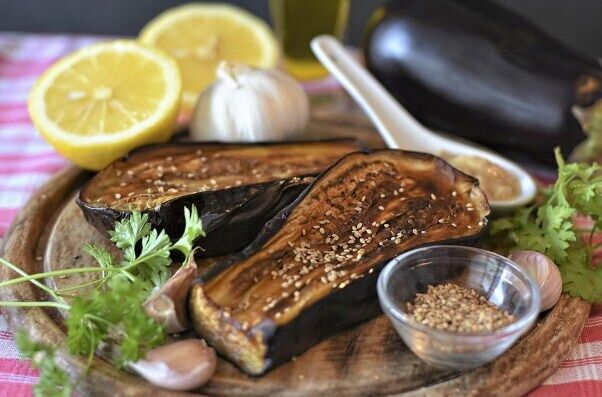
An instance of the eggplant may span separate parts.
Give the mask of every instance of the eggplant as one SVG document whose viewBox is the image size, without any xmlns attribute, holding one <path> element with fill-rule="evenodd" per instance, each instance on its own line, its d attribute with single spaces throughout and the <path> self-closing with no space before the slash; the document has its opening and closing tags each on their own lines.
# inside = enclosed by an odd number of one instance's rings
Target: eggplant
<svg viewBox="0 0 602 397">
<path fill-rule="evenodd" d="M 245 249 L 202 272 L 190 291 L 189 308 L 195 331 L 222 355 L 249 374 L 259 375 L 301 353 L 324 338 L 380 313 L 376 292 L 376 280 L 384 264 L 402 252 L 416 247 L 438 243 L 468 243 L 475 240 L 486 224 L 489 206 L 477 180 L 458 171 L 440 158 L 428 154 L 395 150 L 380 150 L 370 153 L 354 153 L 347 155 L 322 174 L 292 203 L 267 223 L 256 239 Z"/>
<path fill-rule="evenodd" d="M 205 257 L 213 257 L 240 250 L 251 242 L 265 223 L 296 198 L 307 187 L 314 177 L 344 155 L 363 148 L 358 142 L 349 138 L 311 142 L 246 144 L 202 143 L 173 143 L 144 147 L 134 151 L 124 158 L 113 163 L 93 177 L 82 189 L 76 200 L 88 222 L 104 233 L 112 229 L 116 221 L 129 215 L 134 210 L 147 213 L 154 228 L 164 229 L 173 241 L 180 236 L 184 227 L 183 208 L 195 205 L 203 222 L 206 236 L 197 242 Z"/>
<path fill-rule="evenodd" d="M 519 160 L 533 160 L 540 163 L 554 164 L 553 148 L 559 145 L 566 154 L 585 138 L 584 132 L 572 112 L 573 107 L 583 108 L 591 106 L 600 99 L 602 75 L 596 61 L 585 57 L 567 48 L 521 17 L 485 0 L 392 0 L 376 12 L 366 31 L 363 44 L 367 67 L 401 104 L 421 122 L 430 128 L 456 134 L 505 153 Z"/>
</svg>

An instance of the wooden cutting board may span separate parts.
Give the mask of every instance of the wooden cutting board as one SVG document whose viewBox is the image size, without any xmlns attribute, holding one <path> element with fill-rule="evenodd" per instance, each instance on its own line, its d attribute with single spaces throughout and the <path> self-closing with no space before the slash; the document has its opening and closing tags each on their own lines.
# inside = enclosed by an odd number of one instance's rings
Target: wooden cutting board
<svg viewBox="0 0 602 397">
<path fill-rule="evenodd" d="M 387 319 L 383 315 L 323 341 L 295 359 L 260 377 L 249 377 L 221 358 L 215 376 L 199 393 L 214 396 L 329 396 L 333 395 L 350 396 L 418 395 L 441 396 L 483 396 L 487 395 L 520 396 L 542 383 L 560 364 L 575 345 L 589 313 L 590 305 L 582 300 L 563 295 L 557 305 L 549 312 L 541 316 L 534 328 L 504 355 L 492 363 L 466 373 L 455 373 L 431 367 L 418 359 L 401 341 Z M 81 247 L 86 241 L 112 248 L 110 242 L 86 222 L 73 200 L 79 188 L 92 175 L 73 167 L 62 171 L 34 195 L 16 219 L 6 237 L 2 255 L 28 273 L 94 265 L 90 258 L 82 254 Z M 103 357 L 96 357 L 88 374 L 82 377 L 83 359 L 71 357 L 60 347 L 58 355 L 61 364 L 76 378 L 78 395 L 113 396 L 175 396 L 188 394 L 171 392 L 156 388 L 136 376 L 116 369 Z M 54 346 L 64 346 L 63 314 L 56 310 L 4 308 L 3 313 L 7 316 L 12 330 L 24 328 L 34 337 Z M 383 144 L 366 124 L 354 119 L 316 117 L 312 122 L 311 137 L 355 135 L 373 147 Z M 29 283 L 0 290 L 2 300 L 27 301 L 44 299 Z M 71 277 L 52 281 L 63 286 L 82 283 L 86 277 Z M 2 280 L 13 278 L 15 274 L 2 268 L 0 274 Z"/>
</svg>

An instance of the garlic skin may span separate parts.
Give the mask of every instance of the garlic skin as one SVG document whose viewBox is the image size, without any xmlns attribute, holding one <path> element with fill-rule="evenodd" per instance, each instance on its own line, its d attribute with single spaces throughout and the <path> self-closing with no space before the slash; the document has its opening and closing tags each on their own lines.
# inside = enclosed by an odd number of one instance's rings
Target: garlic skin
<svg viewBox="0 0 602 397">
<path fill-rule="evenodd" d="M 545 311 L 553 307 L 558 300 L 562 292 L 562 280 L 561 275 L 556 265 L 546 256 L 538 252 L 522 250 L 512 253 L 508 258 L 525 270 L 534 278 L 540 289 L 541 301 L 540 311 Z"/>
<path fill-rule="evenodd" d="M 143 304 L 146 313 L 152 318 L 166 327 L 166 332 L 171 334 L 181 332 L 187 330 L 190 326 L 190 320 L 186 306 L 186 301 L 190 287 L 197 275 L 197 265 L 193 257 L 196 249 L 192 251 L 186 264 L 178 269 L 172 277 L 160 288 L 152 293 Z"/>
<path fill-rule="evenodd" d="M 239 64 L 222 61 L 216 70 L 217 80 L 203 92 L 198 100 L 190 126 L 192 140 L 205 141 L 209 140 L 245 142 L 286 140 L 300 135 L 304 130 L 309 119 L 309 100 L 304 90 L 293 78 L 278 70 L 262 70 Z"/>
<path fill-rule="evenodd" d="M 209 381 L 214 374 L 217 362 L 217 357 L 214 349 L 208 346 L 203 339 L 185 339 L 158 347 L 149 351 L 144 358 L 130 365 L 137 373 L 152 384 L 171 390 L 183 391 L 196 389 Z"/>
</svg>

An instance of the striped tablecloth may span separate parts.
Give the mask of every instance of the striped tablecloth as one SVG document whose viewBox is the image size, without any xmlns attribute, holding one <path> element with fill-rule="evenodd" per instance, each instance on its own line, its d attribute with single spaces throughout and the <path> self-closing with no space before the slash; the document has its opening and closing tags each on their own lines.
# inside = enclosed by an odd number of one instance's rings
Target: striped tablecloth
<svg viewBox="0 0 602 397">
<path fill-rule="evenodd" d="M 60 57 L 76 49 L 99 40 L 99 38 L 85 36 L 41 35 L 0 33 L 0 241 L 5 234 L 11 222 L 33 192 L 57 171 L 69 163 L 60 157 L 35 131 L 29 118 L 26 105 L 28 92 L 37 76 Z M 539 387 L 531 392 L 530 396 L 602 396 L 602 305 L 594 308 L 581 336 L 579 344 L 557 371 Z M 31 369 L 25 361 L 19 360 L 11 332 L 0 314 L 0 396 L 31 396 L 31 388 L 37 379 L 37 372 Z"/>
</svg>

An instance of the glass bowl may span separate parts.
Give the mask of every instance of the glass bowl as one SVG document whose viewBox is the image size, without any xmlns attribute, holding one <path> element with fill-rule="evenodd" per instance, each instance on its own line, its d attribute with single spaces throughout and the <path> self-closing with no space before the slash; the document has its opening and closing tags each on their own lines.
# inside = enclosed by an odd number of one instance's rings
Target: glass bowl
<svg viewBox="0 0 602 397">
<path fill-rule="evenodd" d="M 485 250 L 469 247 L 440 245 L 416 249 L 400 255 L 385 266 L 378 279 L 377 290 L 382 309 L 389 318 L 404 342 L 415 354 L 428 363 L 440 367 L 457 370 L 467 370 L 489 362 L 502 354 L 521 336 L 530 329 L 539 314 L 540 298 L 538 286 L 527 273 L 507 258 Z M 483 333 L 457 333 L 438 330 L 416 322 L 407 311 L 407 303 L 413 301 L 416 294 L 426 292 L 428 286 L 448 283 L 449 282 L 475 290 L 497 306 L 515 316 L 514 322 L 494 331 Z"/>
</svg>

